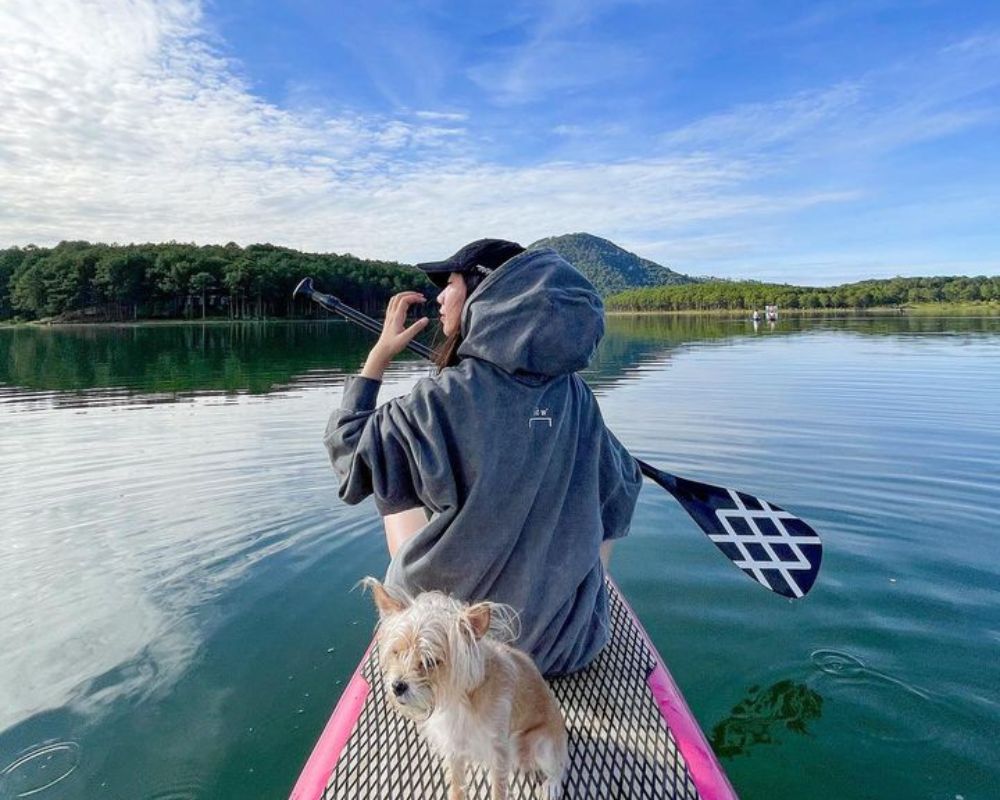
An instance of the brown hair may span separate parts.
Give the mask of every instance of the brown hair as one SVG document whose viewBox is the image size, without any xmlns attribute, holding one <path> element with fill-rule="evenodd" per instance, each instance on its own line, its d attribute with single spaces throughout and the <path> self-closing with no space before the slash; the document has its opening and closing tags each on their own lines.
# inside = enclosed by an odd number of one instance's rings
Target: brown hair
<svg viewBox="0 0 1000 800">
<path fill-rule="evenodd" d="M 442 344 L 434 348 L 432 360 L 437 367 L 439 372 L 448 367 L 456 365 L 459 361 L 457 352 L 463 340 L 460 321 L 458 330 L 446 338 Z M 486 275 L 476 272 L 460 273 L 466 287 L 466 303 Z"/>
<path fill-rule="evenodd" d="M 433 363 L 437 366 L 439 372 L 447 367 L 453 366 L 459 362 L 457 352 L 463 338 L 460 329 L 446 338 L 442 344 L 434 349 L 432 359 Z"/>
</svg>

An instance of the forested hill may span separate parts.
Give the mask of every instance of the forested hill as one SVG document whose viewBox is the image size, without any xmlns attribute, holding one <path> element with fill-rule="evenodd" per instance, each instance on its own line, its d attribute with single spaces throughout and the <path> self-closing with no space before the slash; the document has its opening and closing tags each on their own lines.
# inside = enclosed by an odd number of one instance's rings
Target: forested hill
<svg viewBox="0 0 1000 800">
<path fill-rule="evenodd" d="M 577 233 L 542 239 L 533 243 L 530 248 L 551 247 L 584 274 L 595 286 L 602 295 L 606 296 L 632 288 L 694 283 L 700 280 L 676 272 L 621 248 L 610 241 L 587 233 Z"/>
<path fill-rule="evenodd" d="M 0 319 L 116 320 L 218 317 L 237 319 L 301 316 L 325 313 L 303 299 L 292 303 L 290 292 L 302 277 L 313 276 L 317 288 L 371 314 L 381 314 L 391 294 L 405 290 L 422 290 L 432 299 L 437 292 L 418 270 L 393 262 L 366 260 L 349 255 L 305 253 L 268 244 L 240 245 L 146 244 L 122 246 L 65 241 L 52 248 L 30 246 L 0 249 Z M 675 283 L 620 292 L 606 299 L 608 310 L 658 311 L 711 309 L 748 310 L 774 303 L 785 309 L 862 308 L 936 302 L 1000 302 L 1000 277 L 946 277 L 873 280 L 827 288 L 687 278 L 634 255 L 598 237 L 579 234 L 537 241 L 532 247 L 551 245 L 582 270 L 606 293 L 613 287 L 656 280 Z"/>
<path fill-rule="evenodd" d="M 336 295 L 349 305 L 371 312 L 383 310 L 392 294 L 403 290 L 432 288 L 421 273 L 393 262 L 364 260 L 350 255 L 312 254 L 266 244 L 241 247 L 235 244 L 201 246 L 173 243 L 118 246 L 65 241 L 53 248 L 29 247 L 0 250 L 0 320 L 15 317 L 33 319 L 54 317 L 64 320 L 114 320 L 148 318 L 216 317 L 253 318 L 298 316 L 316 313 L 316 307 L 302 299 L 293 304 L 290 294 L 301 278 L 312 275 L 319 290 Z"/>
<path fill-rule="evenodd" d="M 238 319 L 300 316 L 317 312 L 307 303 L 292 304 L 290 293 L 301 277 L 312 275 L 318 288 L 370 313 L 380 313 L 393 293 L 409 289 L 435 290 L 416 269 L 393 262 L 366 260 L 349 255 L 305 253 L 268 244 L 240 245 L 148 244 L 112 245 L 65 241 L 52 248 L 30 246 L 0 250 L 0 318 L 108 321 L 159 318 L 222 317 Z M 687 282 L 694 280 L 632 254 L 604 239 L 585 233 L 542 239 L 531 247 L 551 246 L 587 275 L 603 295 L 632 287 Z"/>
<path fill-rule="evenodd" d="M 622 292 L 606 299 L 606 307 L 610 310 L 631 311 L 724 310 L 744 310 L 761 309 L 769 303 L 785 309 L 858 309 L 899 306 L 922 303 L 968 303 L 1000 301 L 1000 276 L 958 277 L 895 278 L 880 280 L 871 280 L 825 288 L 762 283 L 751 281 L 711 281 L 691 285 L 650 288 Z"/>
</svg>

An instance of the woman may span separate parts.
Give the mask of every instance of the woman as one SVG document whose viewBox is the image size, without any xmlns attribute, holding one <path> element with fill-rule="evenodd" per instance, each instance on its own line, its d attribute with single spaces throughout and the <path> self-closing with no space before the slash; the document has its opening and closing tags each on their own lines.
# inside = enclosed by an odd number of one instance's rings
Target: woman
<svg viewBox="0 0 1000 800">
<path fill-rule="evenodd" d="M 385 580 L 412 593 L 438 588 L 469 602 L 486 599 L 511 605 L 521 614 L 520 644 L 547 675 L 580 669 L 595 657 L 608 638 L 607 598 L 600 555 L 602 544 L 627 534 L 642 479 L 638 465 L 604 425 L 595 397 L 576 372 L 588 364 L 604 331 L 603 304 L 590 282 L 552 250 L 527 251 L 510 241 L 487 239 L 471 243 L 445 261 L 418 265 L 443 290 L 438 298 L 446 340 L 436 375 L 420 380 L 408 395 L 375 407 L 382 376 L 389 363 L 427 323 L 426 317 L 406 327 L 407 309 L 426 298 L 415 292 L 402 292 L 390 301 L 383 334 L 373 348 L 360 375 L 347 380 L 341 407 L 331 415 L 324 440 L 341 481 L 340 497 L 353 504 L 371 495 L 384 518 L 392 560 Z"/>
</svg>

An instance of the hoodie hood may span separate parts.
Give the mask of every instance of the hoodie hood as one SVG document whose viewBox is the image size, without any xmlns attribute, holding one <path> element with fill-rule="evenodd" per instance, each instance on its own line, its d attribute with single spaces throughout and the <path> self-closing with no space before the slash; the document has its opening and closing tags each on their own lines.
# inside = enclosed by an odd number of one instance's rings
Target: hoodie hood
<svg viewBox="0 0 1000 800">
<path fill-rule="evenodd" d="M 579 272 L 552 249 L 526 251 L 511 259 L 484 280 L 468 298 L 462 313 L 462 341 L 457 355 L 488 361 L 517 378 L 530 381 L 541 380 L 583 369 L 589 363 L 604 332 L 603 304 L 593 285 Z"/>
</svg>

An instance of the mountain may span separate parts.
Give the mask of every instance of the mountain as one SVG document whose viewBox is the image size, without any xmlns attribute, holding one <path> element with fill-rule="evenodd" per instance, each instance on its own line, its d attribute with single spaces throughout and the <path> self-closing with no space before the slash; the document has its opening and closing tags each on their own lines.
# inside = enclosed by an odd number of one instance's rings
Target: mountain
<svg viewBox="0 0 1000 800">
<path fill-rule="evenodd" d="M 586 233 L 576 233 L 541 239 L 530 245 L 529 249 L 548 247 L 553 249 L 583 273 L 595 286 L 603 297 L 628 289 L 669 285 L 696 283 L 700 280 L 674 271 L 628 251 L 605 239 Z"/>
</svg>

